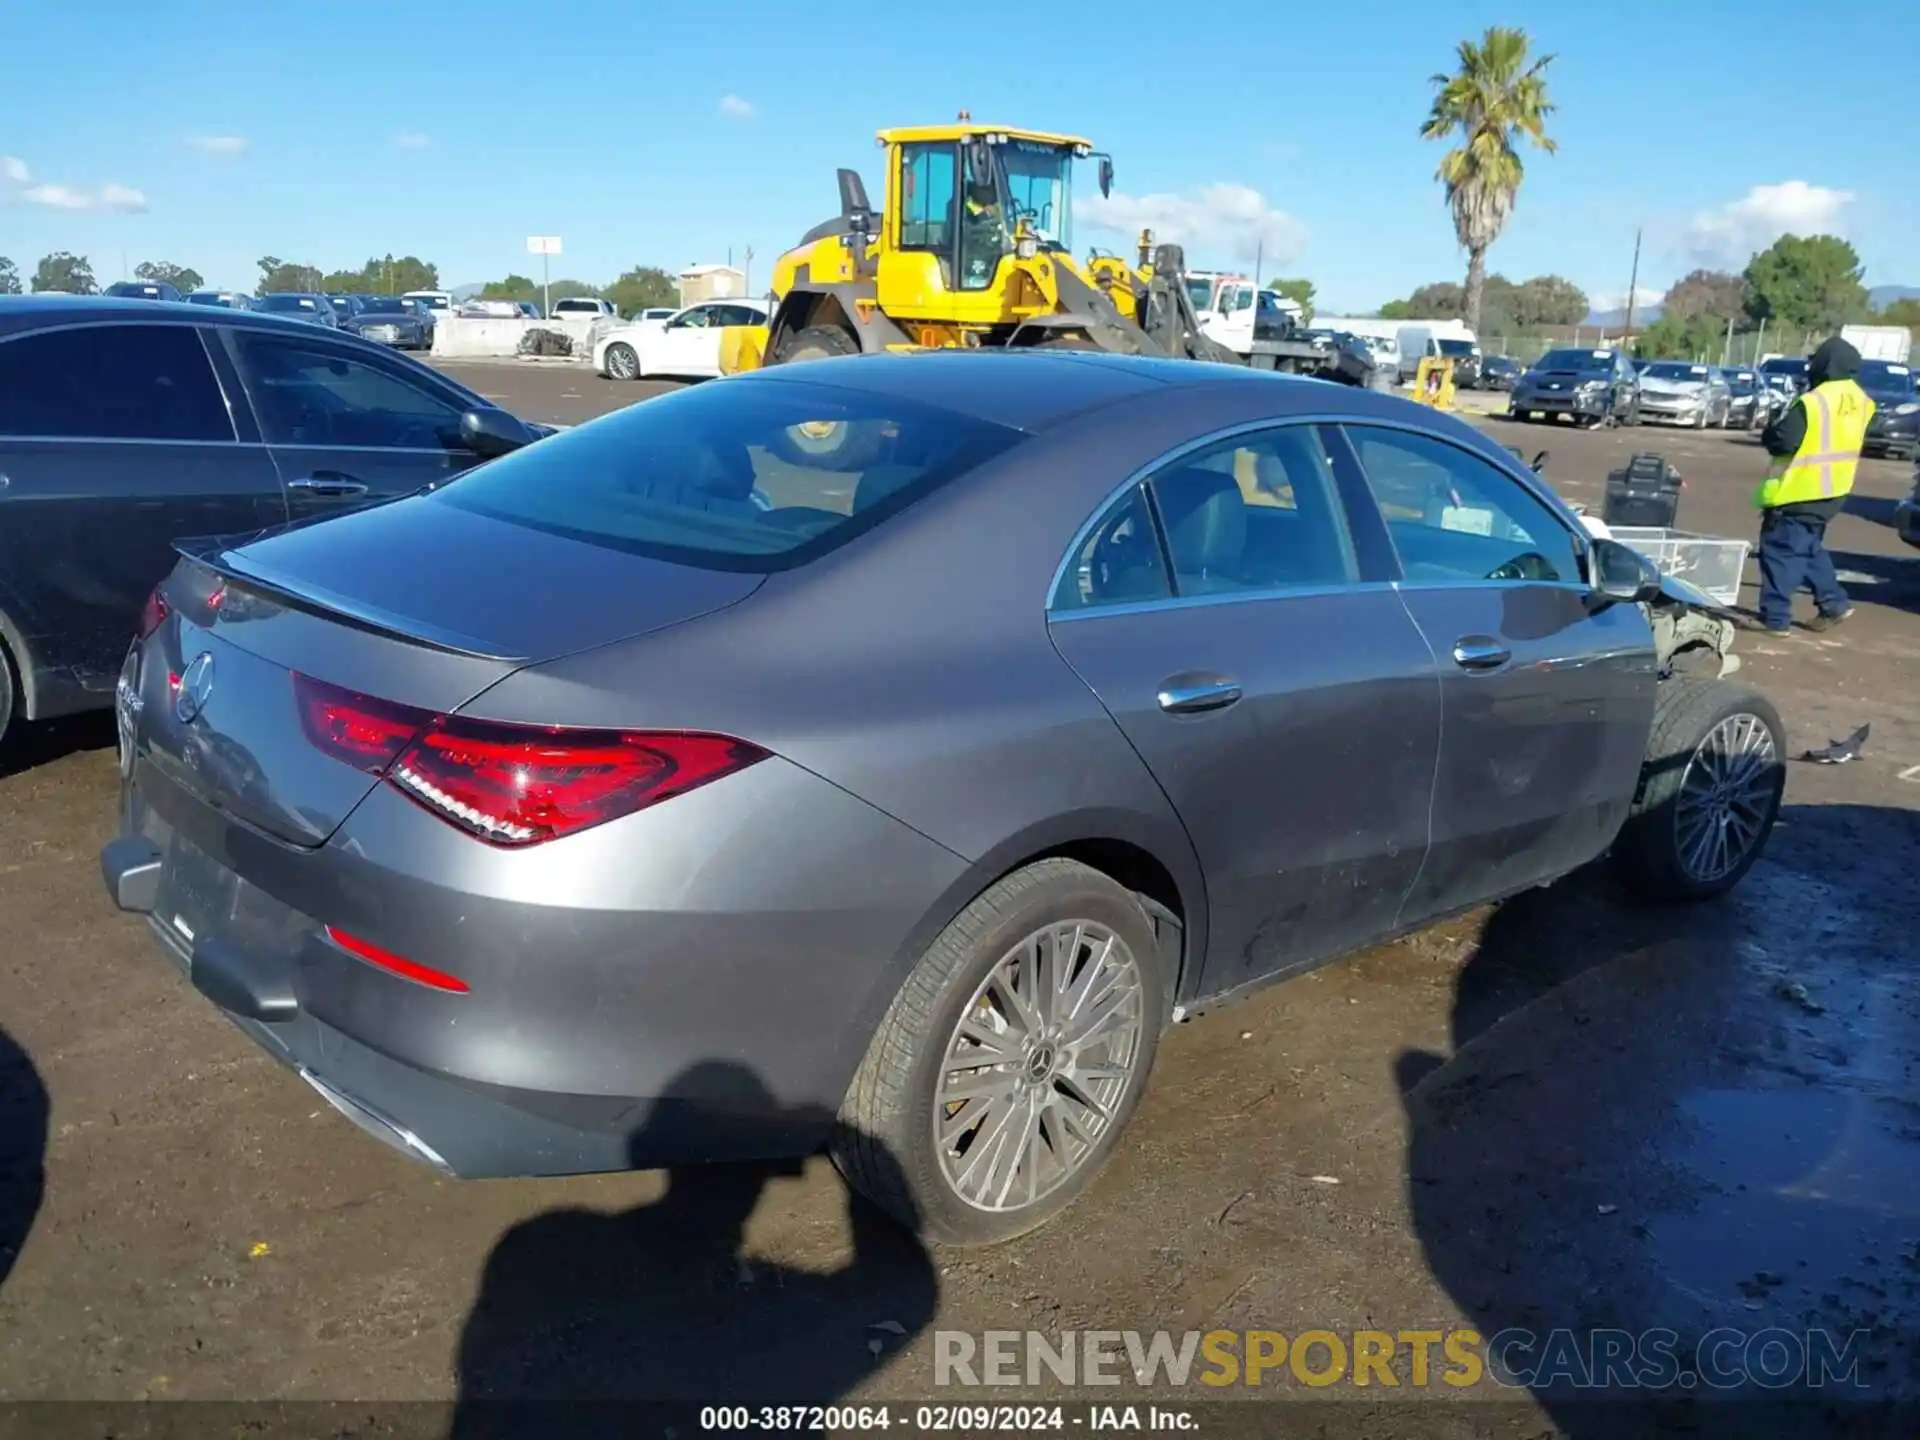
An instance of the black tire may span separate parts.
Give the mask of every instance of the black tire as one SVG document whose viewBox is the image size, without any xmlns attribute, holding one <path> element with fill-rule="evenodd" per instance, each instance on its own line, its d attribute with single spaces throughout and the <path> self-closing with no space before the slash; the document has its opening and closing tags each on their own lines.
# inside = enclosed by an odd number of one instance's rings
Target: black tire
<svg viewBox="0 0 1920 1440">
<path fill-rule="evenodd" d="M 636 350 L 624 343 L 617 342 L 608 346 L 603 356 L 608 378 L 620 380 L 638 380 L 641 376 L 640 365 Z"/>
<path fill-rule="evenodd" d="M 18 690 L 14 680 L 14 672 L 11 657 L 5 644 L 0 643 L 0 747 L 4 747 L 7 735 L 14 718 L 15 700 Z"/>
<path fill-rule="evenodd" d="M 801 467 L 853 471 L 870 467 L 878 457 L 885 443 L 880 423 L 822 422 L 816 427 L 795 426 L 774 434 L 769 445 L 779 459 Z M 857 339 L 840 327 L 829 325 L 803 328 L 784 337 L 774 351 L 773 364 L 789 364 L 861 354 Z"/>
<path fill-rule="evenodd" d="M 1673 679 L 1660 683 L 1640 788 L 1611 854 L 1628 886 L 1644 899 L 1662 903 L 1701 901 L 1725 893 L 1740 881 L 1762 853 L 1780 807 L 1785 781 L 1786 733 L 1775 708 L 1761 693 L 1743 684 L 1716 679 Z M 1771 756 L 1762 760 L 1762 771 L 1756 782 L 1762 814 L 1757 835 L 1727 871 L 1704 879 L 1694 873 L 1682 856 L 1679 804 L 1682 789 L 1704 742 L 1724 722 L 1744 714 L 1763 724 L 1771 738 Z"/>
<path fill-rule="evenodd" d="M 1171 986 L 1149 918 L 1136 896 L 1100 872 L 1074 861 L 1056 858 L 1039 861 L 996 881 L 943 930 L 910 973 L 882 1021 L 843 1101 L 831 1151 L 847 1181 L 907 1228 L 929 1240 L 959 1246 L 990 1245 L 1027 1233 L 1060 1213 L 1092 1183 L 1112 1154 L 1145 1089 L 1170 1005 Z M 1141 982 L 1142 1021 L 1132 1065 L 1107 1126 L 1077 1169 L 1054 1189 L 1026 1206 L 996 1210 L 977 1207 L 961 1197 L 943 1172 L 934 1134 L 936 1093 L 950 1038 L 987 977 L 1022 940 L 1052 923 L 1088 921 L 1104 926 L 1132 951 Z"/>
</svg>

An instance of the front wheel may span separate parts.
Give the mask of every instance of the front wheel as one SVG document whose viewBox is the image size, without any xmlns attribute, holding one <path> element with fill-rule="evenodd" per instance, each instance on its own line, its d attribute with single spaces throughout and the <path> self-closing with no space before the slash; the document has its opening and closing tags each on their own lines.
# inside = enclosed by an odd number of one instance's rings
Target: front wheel
<svg viewBox="0 0 1920 1440">
<path fill-rule="evenodd" d="M 993 1244 L 1032 1230 L 1057 1215 L 1088 1187 L 1107 1161 L 1142 1096 L 1168 1009 L 1170 986 L 1151 922 L 1134 894 L 1081 863 L 1058 858 L 1039 861 L 992 884 L 940 933 L 911 971 L 880 1025 L 842 1105 L 832 1154 L 849 1182 L 904 1225 L 930 1240 L 959 1245 Z"/>
<path fill-rule="evenodd" d="M 640 377 L 640 364 L 635 349 L 624 343 L 615 343 L 608 347 L 603 357 L 608 377 L 629 382 Z"/>
<path fill-rule="evenodd" d="M 1729 891 L 1758 860 L 1780 809 L 1785 780 L 1785 730 L 1773 705 L 1749 686 L 1722 681 L 1673 679 L 1660 684 L 1640 789 L 1612 853 L 1629 885 L 1647 899 L 1666 902 L 1703 900 Z"/>
</svg>

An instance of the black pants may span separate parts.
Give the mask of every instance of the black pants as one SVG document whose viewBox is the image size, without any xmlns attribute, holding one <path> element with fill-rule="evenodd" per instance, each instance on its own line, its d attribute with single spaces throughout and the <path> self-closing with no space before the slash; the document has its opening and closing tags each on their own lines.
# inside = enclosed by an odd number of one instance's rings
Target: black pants
<svg viewBox="0 0 1920 1440">
<path fill-rule="evenodd" d="M 1764 511 L 1759 541 L 1759 565 L 1761 577 L 1760 616 L 1763 625 L 1780 630 L 1790 626 L 1793 597 L 1803 585 L 1810 589 L 1821 614 L 1838 614 L 1848 609 L 1850 601 L 1838 581 L 1832 557 L 1823 544 L 1828 518 L 1820 515 L 1776 509 Z"/>
</svg>

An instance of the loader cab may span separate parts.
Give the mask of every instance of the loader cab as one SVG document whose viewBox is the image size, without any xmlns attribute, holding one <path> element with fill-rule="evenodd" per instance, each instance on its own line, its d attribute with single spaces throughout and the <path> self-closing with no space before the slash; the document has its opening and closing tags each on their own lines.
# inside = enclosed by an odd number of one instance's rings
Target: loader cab
<svg viewBox="0 0 1920 1440">
<path fill-rule="evenodd" d="M 993 324 L 1005 317 L 1005 260 L 1014 254 L 1021 233 L 1032 234 L 1036 251 L 1071 255 L 1073 174 L 1075 159 L 1092 157 L 1089 143 L 1071 137 L 961 125 L 881 132 L 880 140 L 889 150 L 884 243 L 880 246 L 878 285 L 881 309 L 898 318 Z M 1111 186 L 1111 161 L 1100 155 L 1099 181 Z"/>
</svg>

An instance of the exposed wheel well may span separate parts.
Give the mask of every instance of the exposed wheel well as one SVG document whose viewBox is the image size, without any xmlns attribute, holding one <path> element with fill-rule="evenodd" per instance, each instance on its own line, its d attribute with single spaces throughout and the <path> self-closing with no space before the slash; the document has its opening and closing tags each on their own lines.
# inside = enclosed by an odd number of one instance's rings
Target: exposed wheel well
<svg viewBox="0 0 1920 1440">
<path fill-rule="evenodd" d="M 1186 936 L 1188 932 L 1186 909 L 1173 874 L 1151 852 L 1123 840 L 1088 839 L 1063 844 L 1027 858 L 1017 869 L 1047 858 L 1067 858 L 1094 868 L 1149 902 L 1148 909 L 1166 958 L 1173 989 L 1171 999 L 1183 994 L 1188 962 Z"/>
<path fill-rule="evenodd" d="M 797 290 L 790 293 L 782 304 L 769 336 L 767 352 L 773 354 L 783 339 L 802 330 L 818 326 L 831 326 L 855 335 L 854 323 L 836 296 L 826 293 Z"/>
</svg>

